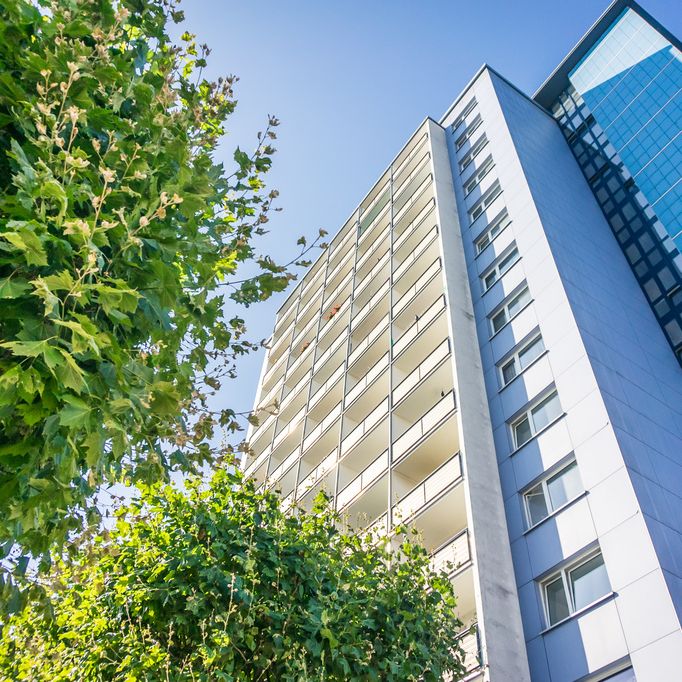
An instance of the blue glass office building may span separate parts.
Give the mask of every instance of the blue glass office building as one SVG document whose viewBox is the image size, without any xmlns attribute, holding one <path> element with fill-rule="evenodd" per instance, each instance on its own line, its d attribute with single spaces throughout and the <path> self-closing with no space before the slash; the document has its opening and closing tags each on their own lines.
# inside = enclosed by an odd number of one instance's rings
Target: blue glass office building
<svg viewBox="0 0 682 682">
<path fill-rule="evenodd" d="M 536 94 L 534 99 L 552 112 L 561 125 L 571 147 L 673 349 L 682 358 L 682 126 L 682 55 L 679 42 L 634 2 L 614 3 Z"/>
</svg>

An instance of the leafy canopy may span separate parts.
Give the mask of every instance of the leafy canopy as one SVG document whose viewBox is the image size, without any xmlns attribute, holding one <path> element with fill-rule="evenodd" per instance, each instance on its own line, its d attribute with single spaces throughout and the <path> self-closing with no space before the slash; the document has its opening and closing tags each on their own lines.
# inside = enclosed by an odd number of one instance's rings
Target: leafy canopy
<svg viewBox="0 0 682 682">
<path fill-rule="evenodd" d="M 463 674 L 463 654 L 453 635 L 462 627 L 454 612 L 455 601 L 447 575 L 431 573 L 427 551 L 404 537 L 399 547 L 389 552 L 390 542 L 340 532 L 340 521 L 320 497 L 311 513 L 283 514 L 277 494 L 256 491 L 252 482 L 243 483 L 241 476 L 220 469 L 206 487 L 190 479 L 186 495 L 169 485 L 156 484 L 143 490 L 143 500 L 122 511 L 115 529 L 83 538 L 75 559 L 55 562 L 48 585 L 54 616 L 34 604 L 8 621 L 0 640 L 0 680 L 103 680 L 122 681 L 135 680 L 264 680 L 312 682 L 318 680 L 436 681 L 449 672 L 457 679 Z"/>
<path fill-rule="evenodd" d="M 180 47 L 171 42 L 166 25 L 183 19 L 171 0 L 6 0 L 0 3 L 0 544 L 7 553 L 14 542 L 35 556 L 62 542 L 86 520 L 97 520 L 98 509 L 88 501 L 103 482 L 161 480 L 173 469 L 193 472 L 213 457 L 209 443 L 217 424 L 232 430 L 240 428 L 233 410 L 211 411 L 207 400 L 234 371 L 234 358 L 255 347 L 244 338 L 244 321 L 223 313 L 228 301 L 249 305 L 283 289 L 294 276 L 289 269 L 256 252 L 253 239 L 262 233 L 277 192 L 265 190 L 263 175 L 270 168 L 277 120 L 272 118 L 253 155 L 236 148 L 231 175 L 214 160 L 216 145 L 235 106 L 232 77 L 210 82 L 202 76 L 208 50 L 184 33 Z M 247 264 L 253 277 L 224 289 L 239 266 Z"/>
</svg>

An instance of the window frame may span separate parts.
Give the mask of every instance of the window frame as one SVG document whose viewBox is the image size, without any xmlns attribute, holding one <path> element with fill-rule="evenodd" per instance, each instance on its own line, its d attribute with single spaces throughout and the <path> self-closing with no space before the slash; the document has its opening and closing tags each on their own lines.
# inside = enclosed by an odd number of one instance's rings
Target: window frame
<svg viewBox="0 0 682 682">
<path fill-rule="evenodd" d="M 560 466 L 554 467 L 548 472 L 538 481 L 536 481 L 522 492 L 523 504 L 526 521 L 527 530 L 531 530 L 585 494 L 585 490 L 580 473 L 575 457 L 573 456 Z M 581 490 L 576 494 L 557 506 L 553 506 L 551 495 L 549 489 L 549 482 L 557 479 L 567 472 L 576 467 L 580 484 Z M 546 508 L 548 513 L 539 520 L 533 520 L 528 501 L 528 496 L 539 487 L 541 488 Z"/>
<path fill-rule="evenodd" d="M 479 235 L 474 241 L 474 245 L 477 257 L 510 225 L 512 221 L 506 208 L 506 206 L 489 224 Z M 507 218 L 507 222 L 494 234 L 490 235 L 495 229 L 505 221 Z M 479 246 L 486 237 L 487 241 L 483 246 Z"/>
<path fill-rule="evenodd" d="M 469 114 L 475 109 L 477 105 L 477 101 L 474 96 L 466 105 L 462 111 L 457 117 L 452 125 L 452 130 L 454 134 L 457 128 L 461 125 Z"/>
<path fill-rule="evenodd" d="M 485 132 L 483 132 L 479 138 L 472 144 L 471 148 L 463 158 L 459 162 L 459 168 L 460 176 L 478 155 L 481 151 L 487 147 L 489 141 Z"/>
<path fill-rule="evenodd" d="M 504 300 L 501 305 L 494 310 L 488 317 L 490 323 L 491 333 L 491 338 L 498 333 L 529 305 L 533 300 L 528 287 L 527 282 L 524 281 L 522 286 L 517 291 L 513 293 Z M 522 297 L 524 293 L 528 293 L 529 299 L 512 315 L 509 314 L 509 306 L 517 301 Z M 501 312 L 505 312 L 505 321 L 499 328 L 495 328 L 494 320 Z"/>
<path fill-rule="evenodd" d="M 522 258 L 515 241 L 496 258 L 493 262 L 479 277 L 480 278 L 484 295 Z M 489 285 L 486 280 L 492 275 L 496 275 L 494 279 Z M 509 260 L 514 254 L 516 258 Z M 504 263 L 505 269 L 501 270 Z"/>
<path fill-rule="evenodd" d="M 534 439 L 537 435 L 543 431 L 560 418 L 564 414 L 556 387 L 552 387 L 536 397 L 520 414 L 508 422 L 511 433 L 515 452 Z M 533 417 L 533 412 L 542 406 L 546 405 L 553 396 L 557 398 L 559 409 L 557 415 L 551 419 L 546 424 L 539 428 L 535 425 Z M 530 428 L 530 436 L 522 442 L 519 442 L 517 435 L 517 428 L 523 421 L 527 421 Z"/>
<path fill-rule="evenodd" d="M 474 132 L 482 125 L 482 118 L 479 112 L 469 124 L 463 132 L 455 141 L 455 149 L 458 153 L 461 149 Z"/>
<path fill-rule="evenodd" d="M 601 549 L 597 548 L 567 564 L 540 581 L 539 584 L 543 606 L 545 621 L 547 628 L 553 627 L 571 618 L 611 594 L 612 588 Z M 574 586 L 571 580 L 571 574 L 597 557 L 601 558 L 608 585 L 608 590 L 588 603 L 576 609 L 574 595 Z M 549 602 L 547 594 L 547 587 L 556 582 L 560 577 L 568 610 L 568 615 L 553 622 L 550 616 Z"/>
<path fill-rule="evenodd" d="M 540 331 L 536 330 L 527 339 L 523 341 L 509 354 L 504 357 L 497 365 L 501 387 L 504 388 L 507 386 L 546 353 L 547 349 L 544 344 L 544 340 Z M 525 366 L 522 365 L 520 356 L 538 341 L 542 342 L 543 350 Z M 515 371 L 514 376 L 505 381 L 504 370 L 510 363 L 514 364 Z"/>
<path fill-rule="evenodd" d="M 486 176 L 495 167 L 495 163 L 491 153 L 481 164 L 481 165 L 467 180 L 463 182 L 463 190 L 465 198 L 469 196 Z"/>
<path fill-rule="evenodd" d="M 485 193 L 468 211 L 470 218 L 470 225 L 473 225 L 478 218 L 483 214 L 502 193 L 502 187 L 497 179 L 494 184 Z"/>
</svg>

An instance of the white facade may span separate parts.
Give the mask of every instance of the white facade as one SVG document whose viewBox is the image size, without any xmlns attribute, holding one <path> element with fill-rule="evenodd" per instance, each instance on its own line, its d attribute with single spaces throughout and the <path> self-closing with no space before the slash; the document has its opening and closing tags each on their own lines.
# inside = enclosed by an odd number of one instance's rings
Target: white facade
<svg viewBox="0 0 682 682">
<path fill-rule="evenodd" d="M 399 521 L 418 527 L 438 566 L 450 565 L 462 619 L 475 634 L 463 633 L 471 679 L 515 682 L 623 679 L 674 680 L 682 669 L 681 595 L 682 550 L 660 526 L 676 528 L 682 515 L 682 374 L 554 119 L 489 68 L 483 68 L 439 123 L 426 119 L 280 309 L 255 404 L 262 423 L 248 434 L 252 450 L 245 473 L 305 507 L 323 487 L 354 527 L 392 527 Z M 655 477 L 660 457 L 667 463 L 668 481 Z"/>
</svg>

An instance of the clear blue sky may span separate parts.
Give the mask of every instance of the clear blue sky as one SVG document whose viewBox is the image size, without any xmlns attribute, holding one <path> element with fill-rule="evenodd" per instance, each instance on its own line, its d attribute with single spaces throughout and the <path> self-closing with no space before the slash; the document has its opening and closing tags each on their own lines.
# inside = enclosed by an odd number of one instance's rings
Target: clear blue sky
<svg viewBox="0 0 682 682">
<path fill-rule="evenodd" d="M 211 46 L 209 76 L 233 73 L 240 77 L 236 90 L 239 103 L 223 148 L 226 162 L 235 146 L 252 149 L 269 113 L 282 119 L 273 170 L 269 175 L 270 186 L 279 189 L 282 210 L 270 223 L 271 234 L 263 241 L 263 248 L 282 260 L 295 254 L 294 242 L 300 234 L 312 235 L 322 226 L 333 235 L 426 115 L 438 118 L 485 61 L 524 91 L 532 94 L 608 5 L 607 0 L 499 0 L 467 2 L 463 0 L 291 0 L 287 2 L 229 2 L 225 0 L 185 0 L 186 29 Z M 237 411 L 251 408 L 263 357 L 261 353 L 241 362 L 240 377 L 224 387 L 220 400 Z M 642 0 L 643 7 L 678 36 L 682 34 L 682 3 L 678 0 Z M 287 295 L 243 312 L 253 338 L 269 336 L 276 310 Z"/>
</svg>

